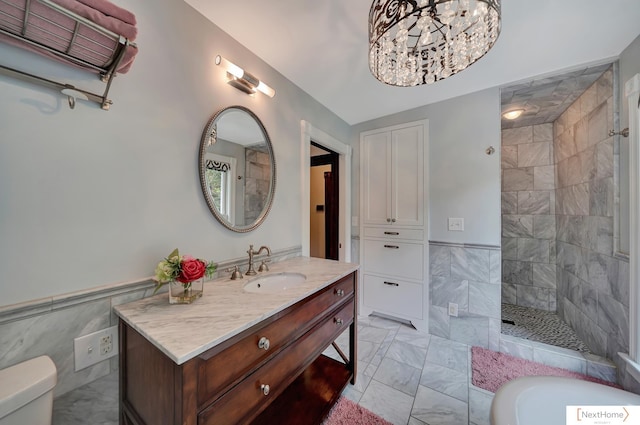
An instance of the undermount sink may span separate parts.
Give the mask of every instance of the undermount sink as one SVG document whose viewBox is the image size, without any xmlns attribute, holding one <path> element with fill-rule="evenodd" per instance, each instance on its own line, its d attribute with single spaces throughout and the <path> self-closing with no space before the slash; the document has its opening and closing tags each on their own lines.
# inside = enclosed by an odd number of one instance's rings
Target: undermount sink
<svg viewBox="0 0 640 425">
<path fill-rule="evenodd" d="M 243 288 L 245 292 L 266 293 L 274 293 L 284 291 L 303 283 L 306 281 L 306 275 L 300 273 L 296 273 L 282 272 L 284 273 L 279 273 L 262 276 L 251 279 Z"/>
</svg>

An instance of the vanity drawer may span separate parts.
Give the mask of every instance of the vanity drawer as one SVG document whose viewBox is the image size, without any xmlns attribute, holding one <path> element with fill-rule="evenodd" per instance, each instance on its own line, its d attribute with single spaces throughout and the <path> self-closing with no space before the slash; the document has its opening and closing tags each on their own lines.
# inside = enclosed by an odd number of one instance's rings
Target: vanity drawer
<svg viewBox="0 0 640 425">
<path fill-rule="evenodd" d="M 284 391 L 289 384 L 307 367 L 313 362 L 319 352 L 319 347 L 325 347 L 337 338 L 354 320 L 354 300 L 352 297 L 349 302 L 324 321 L 298 339 L 296 343 L 282 351 L 262 367 L 251 374 L 214 403 L 198 414 L 198 425 L 233 425 L 249 423 L 253 419 Z M 264 393 L 263 385 L 269 385 L 268 395 Z"/>
<path fill-rule="evenodd" d="M 364 239 L 364 267 L 365 271 L 375 273 L 394 276 L 401 278 L 419 280 L 423 280 L 424 246 L 421 244 L 392 241 L 368 240 Z"/>
<path fill-rule="evenodd" d="M 403 317 L 419 319 L 423 319 L 423 285 L 390 278 L 384 278 L 377 276 L 364 274 L 363 279 L 363 301 L 365 305 L 381 313 L 386 313 Z"/>
<path fill-rule="evenodd" d="M 422 241 L 424 238 L 424 231 L 416 229 L 407 229 L 376 227 L 364 227 L 364 237 L 381 238 L 390 239 L 388 240 L 400 239 Z"/>
<path fill-rule="evenodd" d="M 328 287 L 307 301 L 295 305 L 276 316 L 263 327 L 257 330 L 252 328 L 239 335 L 236 339 L 232 340 L 233 344 L 221 351 L 214 349 L 199 356 L 202 361 L 199 367 L 198 392 L 198 405 L 202 406 L 211 401 L 236 383 L 240 377 L 244 376 L 305 332 L 321 319 L 323 315 L 348 298 L 353 298 L 354 288 L 354 276 L 351 274 Z M 260 349 L 260 341 L 264 339 L 268 340 L 268 347 L 264 345 Z"/>
</svg>

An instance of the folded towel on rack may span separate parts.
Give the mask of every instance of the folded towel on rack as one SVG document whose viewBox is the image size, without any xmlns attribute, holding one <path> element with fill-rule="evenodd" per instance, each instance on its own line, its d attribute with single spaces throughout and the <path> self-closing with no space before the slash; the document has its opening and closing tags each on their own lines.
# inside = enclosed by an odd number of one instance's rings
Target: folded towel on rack
<svg viewBox="0 0 640 425">
<path fill-rule="evenodd" d="M 78 0 L 79 2 L 84 4 L 90 7 L 103 13 L 104 15 L 113 17 L 119 20 L 132 25 L 136 25 L 136 20 L 135 15 L 131 12 L 120 7 L 108 1 L 104 0 Z"/>
<path fill-rule="evenodd" d="M 53 2 L 76 14 L 85 18 L 106 29 L 123 36 L 133 42 L 137 35 L 137 29 L 135 26 L 135 17 L 131 13 L 133 23 L 128 22 L 111 15 L 106 14 L 101 10 L 110 10 L 114 12 L 117 10 L 125 11 L 106 0 L 93 0 L 93 3 L 102 5 L 101 9 L 94 8 L 86 3 L 91 3 L 91 0 L 50 0 Z"/>
<path fill-rule="evenodd" d="M 133 14 L 113 4 L 106 0 L 52 0 L 53 2 L 62 6 L 66 9 L 79 15 L 106 29 L 124 37 L 131 42 L 135 41 L 137 34 L 136 20 Z M 80 28 L 80 33 L 86 36 L 86 39 L 77 39 L 78 53 L 83 51 L 100 48 L 104 45 L 105 40 L 100 34 L 84 26 Z M 127 46 L 123 57 L 116 71 L 122 74 L 128 72 L 137 53 L 137 47 L 134 45 Z M 123 16 L 127 21 L 121 19 L 115 16 Z M 100 9 L 95 8 L 89 5 L 91 3 Z"/>
<path fill-rule="evenodd" d="M 119 73 L 125 73 L 130 69 L 137 52 L 136 44 L 130 44 L 136 37 L 135 17 L 132 13 L 120 8 L 105 0 L 50 0 L 65 10 L 94 23 L 88 25 L 42 2 L 35 0 L 28 2 L 24 0 L 1 0 L 0 5 L 0 28 L 15 35 L 15 37 L 2 34 L 2 40 L 83 68 L 102 72 L 108 70 L 117 59 L 117 53 L 124 48 L 123 56 L 115 71 Z M 84 3 L 101 3 L 101 9 L 112 14 L 108 15 Z M 23 41 L 22 37 L 54 51 L 49 51 Z M 123 21 L 115 16 L 123 16 L 128 22 Z M 63 53 L 71 57 L 63 57 L 55 52 Z"/>
</svg>

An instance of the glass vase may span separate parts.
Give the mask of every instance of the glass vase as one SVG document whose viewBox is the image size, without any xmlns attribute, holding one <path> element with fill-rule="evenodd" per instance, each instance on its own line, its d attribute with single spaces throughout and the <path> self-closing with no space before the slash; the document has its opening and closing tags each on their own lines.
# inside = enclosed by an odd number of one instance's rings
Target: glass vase
<svg viewBox="0 0 640 425">
<path fill-rule="evenodd" d="M 169 304 L 189 304 L 203 296 L 203 285 L 204 279 L 199 279 L 189 283 L 184 283 L 177 281 L 170 282 L 169 287 Z"/>
</svg>

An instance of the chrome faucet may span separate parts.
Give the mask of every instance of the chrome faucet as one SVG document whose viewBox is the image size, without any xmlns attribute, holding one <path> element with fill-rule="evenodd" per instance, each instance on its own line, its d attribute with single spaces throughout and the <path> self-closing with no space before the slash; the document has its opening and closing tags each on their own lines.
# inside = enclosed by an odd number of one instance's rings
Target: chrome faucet
<svg viewBox="0 0 640 425">
<path fill-rule="evenodd" d="M 254 251 L 253 246 L 254 245 L 250 245 L 250 247 L 248 251 L 247 252 L 249 256 L 249 266 L 246 272 L 245 271 L 245 275 L 255 275 L 258 273 L 254 270 L 253 265 L 253 257 L 254 255 L 258 255 L 264 250 L 266 250 L 268 256 L 272 255 L 271 254 L 270 248 L 266 246 L 262 246 L 257 250 L 259 251 Z"/>
</svg>

